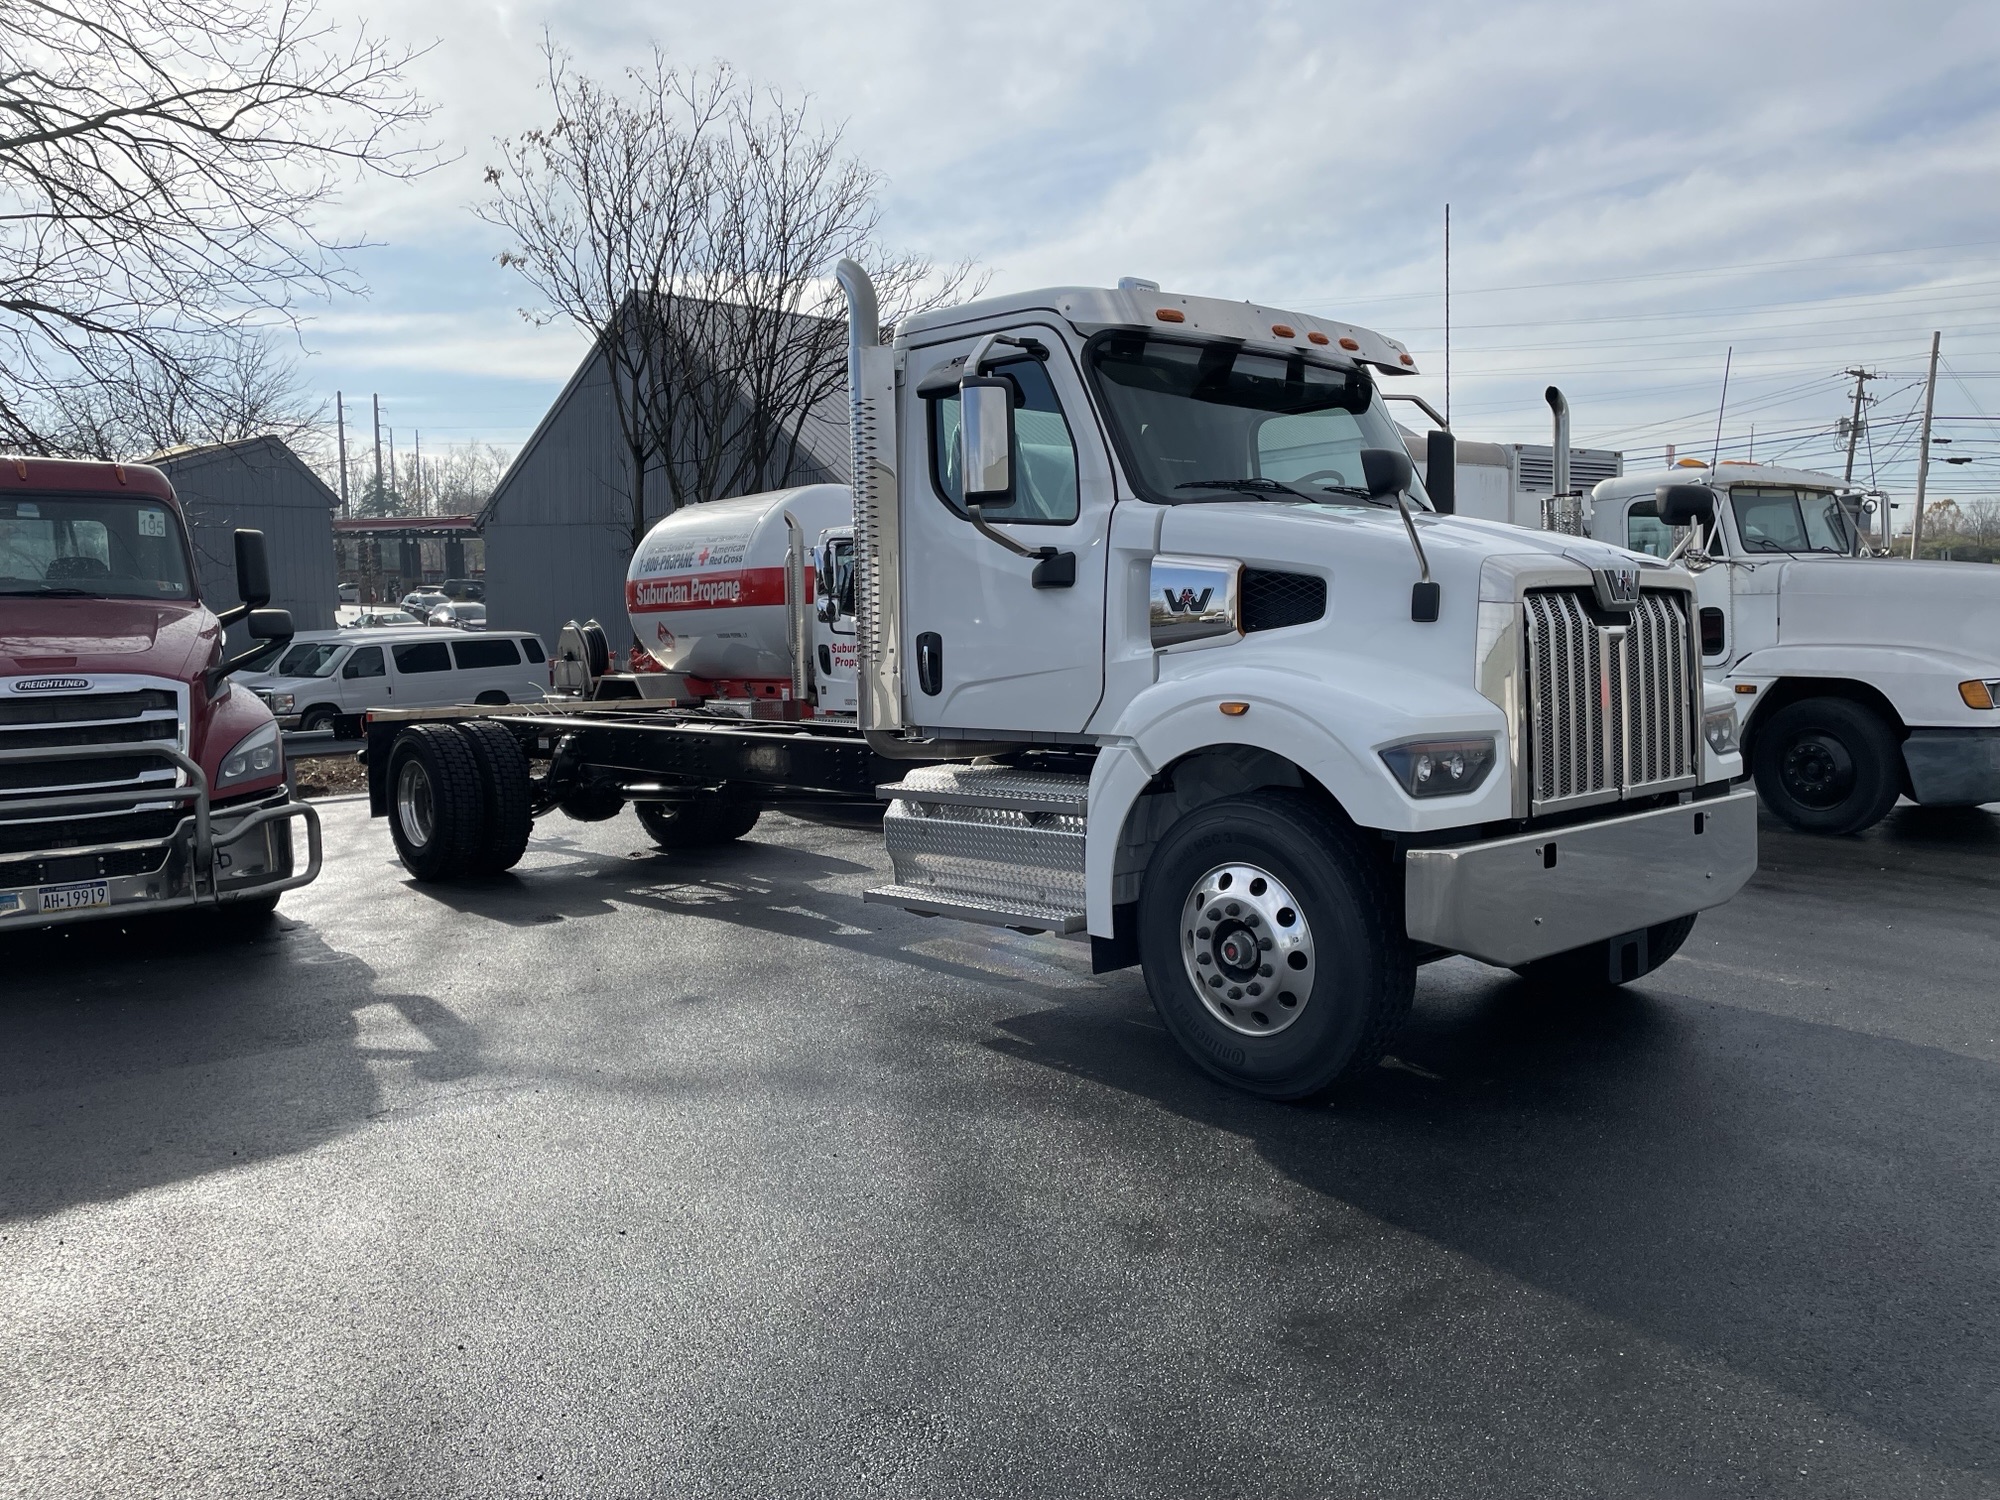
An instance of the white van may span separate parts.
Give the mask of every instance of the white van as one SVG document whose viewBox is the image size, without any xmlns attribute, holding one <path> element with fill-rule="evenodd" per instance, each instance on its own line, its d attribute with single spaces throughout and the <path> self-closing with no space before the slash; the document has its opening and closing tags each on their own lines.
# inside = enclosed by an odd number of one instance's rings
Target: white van
<svg viewBox="0 0 2000 1500">
<path fill-rule="evenodd" d="M 429 627 L 342 631 L 329 640 L 298 637 L 274 664 L 280 668 L 245 682 L 268 703 L 284 728 L 333 729 L 343 734 L 359 734 L 361 715 L 376 707 L 423 707 L 541 701 L 546 695 L 547 672 L 545 648 L 535 635 L 508 631 L 467 632 Z"/>
</svg>

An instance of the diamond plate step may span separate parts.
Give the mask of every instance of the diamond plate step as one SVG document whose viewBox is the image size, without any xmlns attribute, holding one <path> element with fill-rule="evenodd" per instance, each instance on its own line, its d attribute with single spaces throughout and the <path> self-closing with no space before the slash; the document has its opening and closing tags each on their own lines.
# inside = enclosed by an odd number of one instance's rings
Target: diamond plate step
<svg viewBox="0 0 2000 1500">
<path fill-rule="evenodd" d="M 949 765 L 914 768 L 901 783 L 878 789 L 892 804 L 884 819 L 884 840 L 895 869 L 895 884 L 866 894 L 867 900 L 973 921 L 1070 933 L 1084 928 L 1084 858 L 1088 780 L 1087 776 L 1018 771 L 1010 767 Z"/>
<path fill-rule="evenodd" d="M 1081 910 L 1070 911 L 1029 907 L 1005 908 L 970 901 L 942 898 L 934 888 L 901 885 L 893 885 L 864 891 L 864 901 L 895 906 L 915 913 L 950 917 L 984 924 L 1069 934 L 1083 931 L 1086 914 Z"/>
</svg>

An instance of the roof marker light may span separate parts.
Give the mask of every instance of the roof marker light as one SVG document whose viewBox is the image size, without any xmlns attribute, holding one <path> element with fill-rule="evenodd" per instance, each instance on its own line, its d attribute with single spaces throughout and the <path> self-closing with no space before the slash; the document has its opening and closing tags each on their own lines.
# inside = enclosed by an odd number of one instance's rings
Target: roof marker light
<svg viewBox="0 0 2000 1500">
<path fill-rule="evenodd" d="M 1341 348 L 1350 351 L 1358 351 L 1361 347 L 1358 341 L 1344 335 L 1338 341 Z"/>
<path fill-rule="evenodd" d="M 1273 335 L 1282 339 L 1295 339 L 1297 335 L 1295 330 L 1287 324 L 1273 324 L 1270 329 Z"/>
<path fill-rule="evenodd" d="M 1168 323 L 1181 323 L 1185 321 L 1185 314 L 1178 309 L 1166 308 L 1156 309 L 1156 315 L 1157 320 Z"/>
<path fill-rule="evenodd" d="M 1403 365 L 1410 366 L 1414 366 L 1415 362 L 1412 356 L 1407 353 L 1400 354 L 1400 361 Z"/>
<path fill-rule="evenodd" d="M 1330 343 L 1329 337 L 1325 334 L 1316 330 L 1308 332 L 1307 337 L 1312 344 L 1324 346 Z"/>
</svg>

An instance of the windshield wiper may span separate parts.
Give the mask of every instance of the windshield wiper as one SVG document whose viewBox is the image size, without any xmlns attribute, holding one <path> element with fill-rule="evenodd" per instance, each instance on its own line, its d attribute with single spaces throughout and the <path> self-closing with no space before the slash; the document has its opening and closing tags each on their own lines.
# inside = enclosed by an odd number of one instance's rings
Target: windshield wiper
<svg viewBox="0 0 2000 1500">
<path fill-rule="evenodd" d="M 1177 490 L 1198 489 L 1222 490 L 1261 495 L 1288 494 L 1312 503 L 1319 503 L 1320 496 L 1290 484 L 1265 477 L 1246 477 L 1231 479 L 1207 479 L 1182 483 L 1176 486 Z M 1363 489 L 1351 486 L 1319 486 L 1322 494 L 1352 495 L 1377 504 L 1384 504 Z"/>
<path fill-rule="evenodd" d="M 97 598 L 107 597 L 97 591 L 74 587 L 41 585 L 30 589 L 0 589 L 0 594 L 21 597 L 74 597 Z"/>
</svg>

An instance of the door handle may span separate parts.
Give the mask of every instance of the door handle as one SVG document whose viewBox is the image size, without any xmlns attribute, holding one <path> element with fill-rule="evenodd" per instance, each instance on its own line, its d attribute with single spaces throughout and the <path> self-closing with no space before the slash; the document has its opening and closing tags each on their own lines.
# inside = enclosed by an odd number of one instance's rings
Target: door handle
<svg viewBox="0 0 2000 1500">
<path fill-rule="evenodd" d="M 942 690 L 942 644 L 940 634 L 933 632 L 924 632 L 917 637 L 918 678 L 920 688 L 927 696 L 937 696 Z"/>
</svg>

